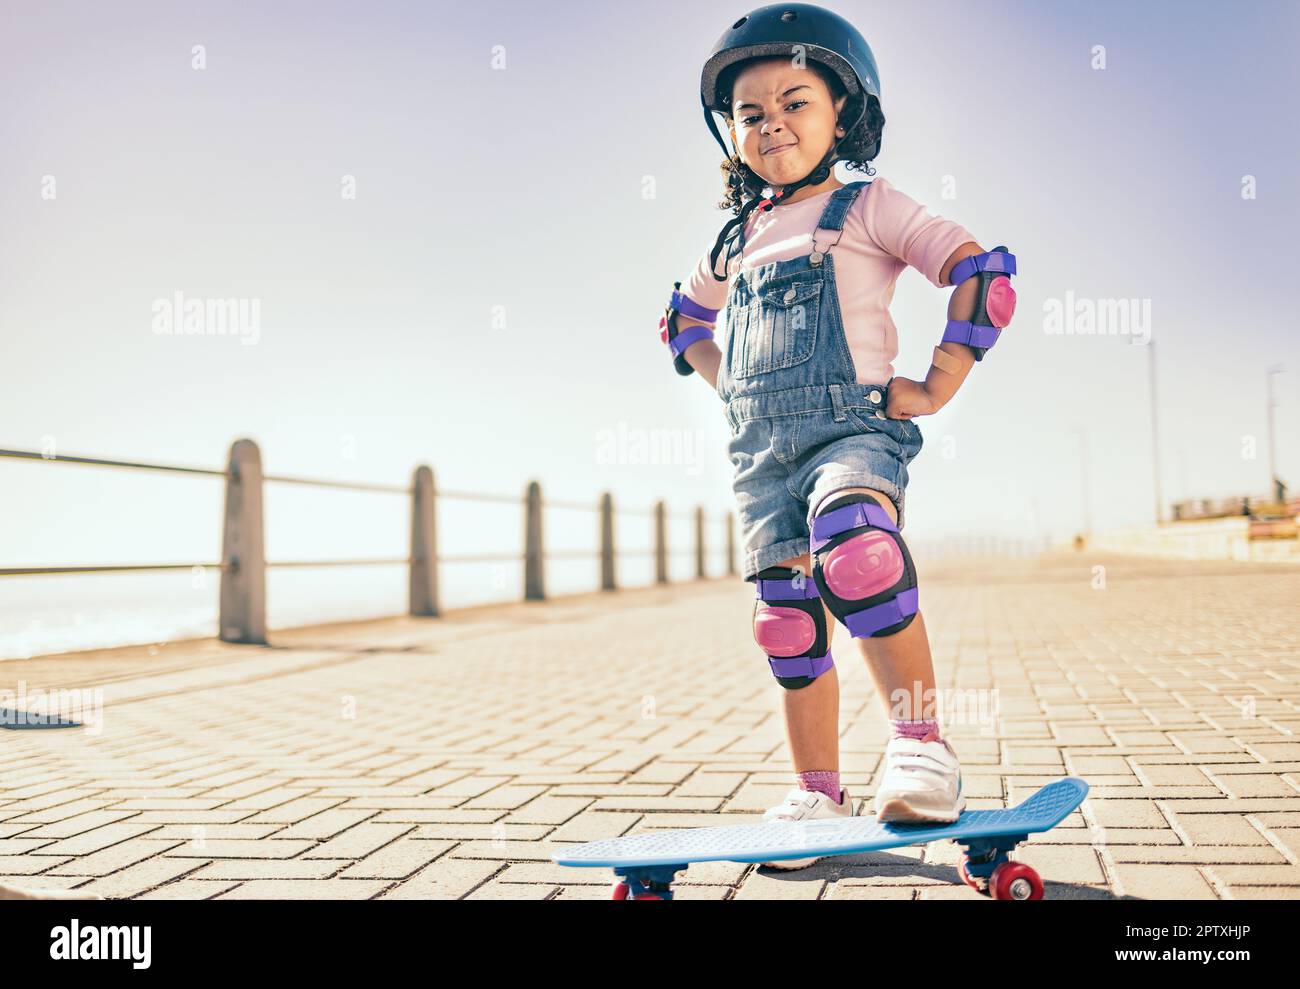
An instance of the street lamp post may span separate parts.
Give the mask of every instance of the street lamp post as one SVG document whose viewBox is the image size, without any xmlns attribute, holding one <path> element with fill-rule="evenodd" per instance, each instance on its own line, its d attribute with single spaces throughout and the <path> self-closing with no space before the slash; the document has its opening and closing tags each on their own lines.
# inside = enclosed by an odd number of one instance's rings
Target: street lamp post
<svg viewBox="0 0 1300 989">
<path fill-rule="evenodd" d="M 1080 463 L 1082 494 L 1083 522 L 1083 532 L 1085 536 L 1090 538 L 1092 525 L 1091 516 L 1090 493 L 1090 480 L 1088 466 L 1086 437 L 1081 425 L 1076 425 L 1073 431 L 1078 435 L 1080 447 Z"/>
<path fill-rule="evenodd" d="M 1162 499 L 1159 452 L 1157 412 L 1155 349 L 1154 339 L 1150 339 L 1147 344 L 1149 355 L 1149 367 L 1152 437 L 1152 465 L 1154 482 L 1155 504 L 1155 513 L 1157 524 L 1163 523 Z"/>
<path fill-rule="evenodd" d="M 1267 368 L 1266 373 L 1268 438 L 1269 463 L 1271 495 L 1274 499 L 1282 500 L 1280 484 L 1275 458 L 1275 444 L 1274 409 L 1278 404 L 1273 391 L 1273 376 L 1284 371 L 1284 365 L 1276 364 Z"/>
</svg>

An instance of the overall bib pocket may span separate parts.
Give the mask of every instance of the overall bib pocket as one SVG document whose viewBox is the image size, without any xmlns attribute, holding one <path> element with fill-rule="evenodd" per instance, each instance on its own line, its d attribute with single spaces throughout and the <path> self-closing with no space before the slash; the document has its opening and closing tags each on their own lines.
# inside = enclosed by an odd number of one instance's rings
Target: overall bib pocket
<svg viewBox="0 0 1300 989">
<path fill-rule="evenodd" d="M 737 317 L 735 327 L 739 331 L 734 342 L 732 376 L 740 379 L 795 366 L 808 360 L 814 352 L 818 328 L 822 278 L 810 272 L 802 272 L 793 275 L 770 279 L 757 290 L 753 299 Z"/>
</svg>

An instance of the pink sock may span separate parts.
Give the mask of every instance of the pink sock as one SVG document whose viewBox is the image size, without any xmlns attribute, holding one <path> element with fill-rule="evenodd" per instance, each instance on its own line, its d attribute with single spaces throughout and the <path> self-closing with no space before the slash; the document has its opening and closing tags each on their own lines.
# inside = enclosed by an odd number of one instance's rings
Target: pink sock
<svg viewBox="0 0 1300 989">
<path fill-rule="evenodd" d="M 891 720 L 892 738 L 905 737 L 921 740 L 931 733 L 935 736 L 933 740 L 939 740 L 940 734 L 937 720 L 932 719 L 916 720 Z"/>
<path fill-rule="evenodd" d="M 838 771 L 810 771 L 797 774 L 799 786 L 802 790 L 822 792 L 838 805 L 841 801 L 840 792 L 841 790 Z"/>
</svg>

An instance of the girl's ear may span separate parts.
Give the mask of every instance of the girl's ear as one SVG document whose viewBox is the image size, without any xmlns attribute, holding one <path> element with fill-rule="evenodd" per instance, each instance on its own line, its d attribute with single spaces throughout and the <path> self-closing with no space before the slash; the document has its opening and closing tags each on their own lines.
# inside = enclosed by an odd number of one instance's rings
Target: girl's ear
<svg viewBox="0 0 1300 989">
<path fill-rule="evenodd" d="M 837 136 L 843 136 L 845 132 L 843 126 L 838 123 L 845 104 L 847 100 L 847 93 L 837 99 L 834 104 L 835 108 L 837 121 L 836 132 Z"/>
</svg>

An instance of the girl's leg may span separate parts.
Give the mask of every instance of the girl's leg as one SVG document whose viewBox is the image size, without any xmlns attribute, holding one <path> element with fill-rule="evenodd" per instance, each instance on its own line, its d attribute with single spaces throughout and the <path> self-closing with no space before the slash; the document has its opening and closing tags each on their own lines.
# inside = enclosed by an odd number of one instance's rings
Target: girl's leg
<svg viewBox="0 0 1300 989">
<path fill-rule="evenodd" d="M 935 718 L 934 690 L 935 678 L 931 653 L 922 613 L 918 610 L 912 622 L 903 630 L 893 635 L 880 637 L 863 637 L 856 640 L 891 720 L 921 721 Z M 848 488 L 835 491 L 836 495 L 857 492 L 873 495 L 896 525 L 897 512 L 890 498 L 881 492 L 865 488 Z M 923 707 L 927 690 L 932 700 Z M 899 706 L 899 691 L 905 698 Z"/>
<path fill-rule="evenodd" d="M 806 687 L 793 690 L 782 688 L 784 711 L 788 741 L 796 773 L 825 772 L 838 772 L 838 733 L 839 689 L 836 671 L 833 666 Z M 809 553 L 781 562 L 779 566 L 796 568 L 812 580 L 811 560 Z M 834 635 L 836 619 L 826 610 L 828 648 Z"/>
</svg>

